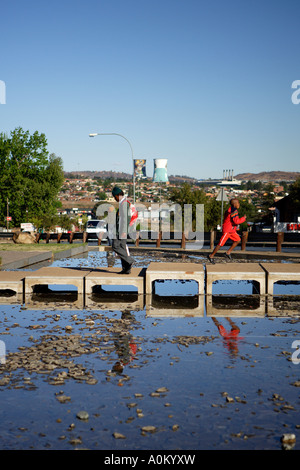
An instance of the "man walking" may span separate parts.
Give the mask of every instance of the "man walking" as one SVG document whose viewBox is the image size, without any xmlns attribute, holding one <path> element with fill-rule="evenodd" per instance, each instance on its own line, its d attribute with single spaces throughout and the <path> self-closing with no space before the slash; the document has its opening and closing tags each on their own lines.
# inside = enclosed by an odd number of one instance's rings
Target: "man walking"
<svg viewBox="0 0 300 470">
<path fill-rule="evenodd" d="M 119 274 L 130 274 L 132 265 L 134 260 L 130 255 L 128 247 L 126 241 L 127 241 L 128 227 L 131 217 L 130 205 L 122 190 L 117 187 L 113 187 L 112 194 L 115 200 L 119 203 L 119 207 L 116 214 L 116 238 L 112 239 L 112 248 L 115 253 L 120 257 L 122 266 L 122 270 Z"/>
</svg>

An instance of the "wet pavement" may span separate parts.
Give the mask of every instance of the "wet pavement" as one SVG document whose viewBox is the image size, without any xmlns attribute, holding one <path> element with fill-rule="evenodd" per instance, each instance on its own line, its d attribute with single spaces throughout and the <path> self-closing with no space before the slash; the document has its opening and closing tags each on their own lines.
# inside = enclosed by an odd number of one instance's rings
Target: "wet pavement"
<svg viewBox="0 0 300 470">
<path fill-rule="evenodd" d="M 9 297 L 1 298 L 1 321 L 0 340 L 5 352 L 0 370 L 1 424 L 0 431 L 1 449 L 51 449 L 134 450 L 269 449 L 283 449 L 282 435 L 292 434 L 296 437 L 288 445 L 295 450 L 300 448 L 300 359 L 299 285 L 289 283 L 276 286 L 276 298 L 261 308 L 261 297 L 253 295 L 252 283 L 216 283 L 212 314 L 207 311 L 205 297 L 196 295 L 194 282 L 166 281 L 157 283 L 156 292 L 149 309 L 136 293 L 113 288 L 94 294 L 87 305 L 83 307 L 76 291 L 63 292 L 60 287 L 50 294 L 36 294 L 22 302 Z M 88 267 L 105 266 L 115 261 L 115 267 L 121 264 L 103 252 L 92 251 L 82 257 L 55 261 L 52 266 Z M 206 259 L 192 255 L 178 256 L 154 254 L 135 255 L 136 265 L 145 267 L 152 261 L 174 261 L 206 263 Z"/>
</svg>

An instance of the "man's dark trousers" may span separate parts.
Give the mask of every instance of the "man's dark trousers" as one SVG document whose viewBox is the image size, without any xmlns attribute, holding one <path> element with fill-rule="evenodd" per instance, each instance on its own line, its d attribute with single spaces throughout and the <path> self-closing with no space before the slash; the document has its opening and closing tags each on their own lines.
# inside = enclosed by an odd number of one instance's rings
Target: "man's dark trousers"
<svg viewBox="0 0 300 470">
<path fill-rule="evenodd" d="M 120 257 L 123 270 L 124 269 L 128 269 L 133 264 L 134 260 L 130 255 L 128 247 L 125 239 L 113 239 L 112 242 L 112 248 L 115 253 Z"/>
</svg>

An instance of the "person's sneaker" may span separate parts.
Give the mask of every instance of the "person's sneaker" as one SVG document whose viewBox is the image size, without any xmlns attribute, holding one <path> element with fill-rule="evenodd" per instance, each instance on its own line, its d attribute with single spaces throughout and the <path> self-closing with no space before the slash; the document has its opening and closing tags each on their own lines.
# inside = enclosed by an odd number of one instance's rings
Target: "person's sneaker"
<svg viewBox="0 0 300 470">
<path fill-rule="evenodd" d="M 118 274 L 130 274 L 131 272 L 131 265 L 126 266 L 128 267 L 122 269 L 122 271 Z"/>
<path fill-rule="evenodd" d="M 225 257 L 229 260 L 232 260 L 231 254 L 225 253 Z"/>
<path fill-rule="evenodd" d="M 131 269 L 130 268 L 128 269 L 123 269 L 118 273 L 121 274 L 130 274 L 131 273 Z"/>
<path fill-rule="evenodd" d="M 207 258 L 210 262 L 211 264 L 215 264 L 215 260 L 208 255 Z"/>
</svg>

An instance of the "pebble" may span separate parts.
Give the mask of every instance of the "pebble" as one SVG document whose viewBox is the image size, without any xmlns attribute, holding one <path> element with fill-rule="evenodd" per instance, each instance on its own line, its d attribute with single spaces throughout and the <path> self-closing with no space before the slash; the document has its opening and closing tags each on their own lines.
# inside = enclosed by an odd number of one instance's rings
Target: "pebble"
<svg viewBox="0 0 300 470">
<path fill-rule="evenodd" d="M 114 432 L 113 435 L 115 439 L 126 439 L 125 435 L 122 434 L 117 432 Z"/>
<path fill-rule="evenodd" d="M 165 387 L 161 387 L 157 389 L 156 392 L 159 393 L 164 393 L 170 391 Z"/>
<path fill-rule="evenodd" d="M 300 380 L 297 381 L 292 384 L 292 385 L 296 387 L 300 387 Z"/>
<path fill-rule="evenodd" d="M 62 395 L 58 395 L 60 396 L 56 396 L 56 399 L 61 403 L 66 403 L 66 402 L 71 400 L 71 397 L 70 396 Z"/>
<path fill-rule="evenodd" d="M 82 440 L 79 438 L 75 438 L 73 439 L 72 439 L 68 442 L 73 445 L 78 445 L 82 444 Z"/>
<path fill-rule="evenodd" d="M 89 415 L 88 412 L 87 412 L 83 410 L 82 410 L 78 412 L 76 416 L 78 419 L 83 420 L 87 420 L 89 419 Z"/>
<path fill-rule="evenodd" d="M 296 438 L 295 434 L 289 433 L 291 434 L 283 434 L 281 438 L 282 443 L 286 443 L 289 444 L 294 443 L 296 442 Z"/>
<path fill-rule="evenodd" d="M 226 402 L 231 403 L 235 402 L 234 401 L 234 399 L 232 397 L 226 396 Z"/>
<path fill-rule="evenodd" d="M 155 426 L 147 425 L 149 426 L 144 426 L 142 427 L 142 431 L 147 432 L 155 432 L 157 428 Z"/>
</svg>

